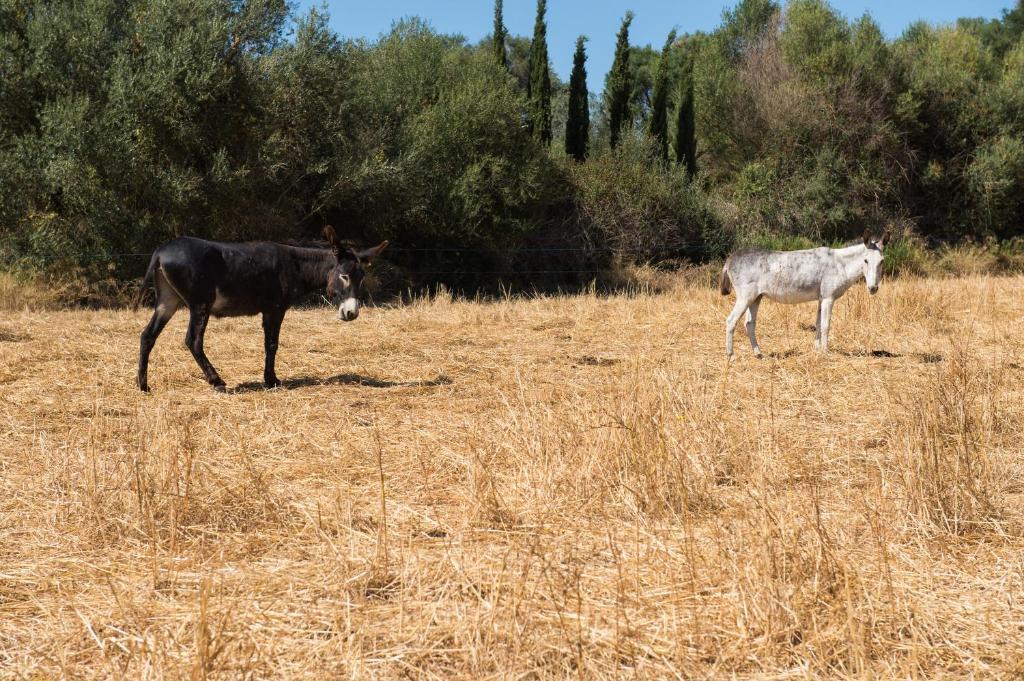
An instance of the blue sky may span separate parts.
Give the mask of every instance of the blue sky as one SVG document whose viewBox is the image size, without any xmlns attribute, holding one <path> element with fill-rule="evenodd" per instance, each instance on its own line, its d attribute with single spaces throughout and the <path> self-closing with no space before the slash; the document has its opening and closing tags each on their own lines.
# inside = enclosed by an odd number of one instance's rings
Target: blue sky
<svg viewBox="0 0 1024 681">
<path fill-rule="evenodd" d="M 736 2 L 671 2 L 667 0 L 548 0 L 548 47 L 555 72 L 564 80 L 568 79 L 576 35 L 583 33 L 588 36 L 588 79 L 591 90 L 599 89 L 612 60 L 616 33 L 625 11 L 631 8 L 636 15 L 631 30 L 631 44 L 661 46 L 669 30 L 675 26 L 680 33 L 714 29 L 720 22 L 723 9 L 734 6 Z M 372 40 L 388 30 L 395 19 L 419 15 L 440 32 L 462 34 L 473 43 L 491 33 L 493 21 L 493 0 L 398 0 L 378 1 L 326 0 L 332 28 L 344 37 L 364 37 Z M 832 0 L 831 5 L 848 18 L 856 18 L 867 12 L 877 21 L 888 36 L 897 37 L 913 20 L 924 19 L 932 23 L 947 23 L 964 16 L 998 17 L 1013 0 L 980 0 L 953 2 L 946 0 Z M 504 0 L 505 24 L 511 34 L 532 35 L 536 0 Z M 320 0 L 297 0 L 297 11 L 304 14 L 311 6 L 322 6 Z"/>
</svg>

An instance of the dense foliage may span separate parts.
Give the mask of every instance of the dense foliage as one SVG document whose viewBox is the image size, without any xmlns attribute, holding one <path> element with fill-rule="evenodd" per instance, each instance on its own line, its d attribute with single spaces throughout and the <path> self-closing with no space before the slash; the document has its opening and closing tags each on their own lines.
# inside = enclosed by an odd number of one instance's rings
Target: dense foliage
<svg viewBox="0 0 1024 681">
<path fill-rule="evenodd" d="M 671 36 L 663 51 L 628 45 L 629 12 L 622 23 L 616 61 L 602 100 L 552 77 L 545 43 L 504 34 L 500 5 L 495 8 L 497 35 L 474 46 L 458 36 L 440 35 L 419 19 L 404 20 L 375 42 L 341 40 L 318 10 L 293 18 L 285 0 L 1 0 L 0 13 L 0 266 L 45 269 L 70 264 L 93 276 L 135 276 L 146 261 L 121 254 L 144 253 L 174 234 L 230 239 L 310 239 L 328 222 L 353 239 L 391 238 L 402 282 L 444 281 L 470 287 L 539 270 L 579 270 L 582 279 L 616 259 L 659 261 L 716 257 L 738 244 L 798 237 L 822 244 L 895 224 L 934 243 L 1015 237 L 1024 220 L 1024 1 L 996 20 L 964 19 L 951 26 L 912 25 L 897 39 L 887 39 L 869 16 L 847 19 L 821 0 L 741 0 L 713 32 Z M 536 31 L 543 37 L 545 0 L 539 0 Z"/>
</svg>

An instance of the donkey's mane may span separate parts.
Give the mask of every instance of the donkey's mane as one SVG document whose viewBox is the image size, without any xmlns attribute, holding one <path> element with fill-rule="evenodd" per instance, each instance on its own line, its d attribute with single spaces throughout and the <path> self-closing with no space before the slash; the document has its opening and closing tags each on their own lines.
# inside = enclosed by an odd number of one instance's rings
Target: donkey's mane
<svg viewBox="0 0 1024 681">
<path fill-rule="evenodd" d="M 782 252 L 790 252 L 808 250 L 814 250 L 820 248 L 827 248 L 831 250 L 838 250 L 853 247 L 863 244 L 863 239 L 854 239 L 837 246 L 831 246 L 826 244 L 814 245 L 802 248 L 784 249 L 773 249 L 761 247 L 747 247 L 731 252 L 733 256 L 762 254 L 766 254 Z M 875 237 L 872 237 L 872 244 L 876 243 Z"/>
<path fill-rule="evenodd" d="M 282 245 L 298 248 L 323 249 L 331 248 L 325 240 L 309 240 L 287 239 L 277 242 Z"/>
<path fill-rule="evenodd" d="M 307 249 L 334 250 L 333 246 L 325 240 L 320 239 L 312 240 L 306 240 L 288 239 L 277 243 L 294 248 Z M 343 251 L 348 251 L 354 254 L 358 252 L 359 248 L 355 241 L 348 239 L 339 239 L 338 243 L 342 248 Z"/>
</svg>

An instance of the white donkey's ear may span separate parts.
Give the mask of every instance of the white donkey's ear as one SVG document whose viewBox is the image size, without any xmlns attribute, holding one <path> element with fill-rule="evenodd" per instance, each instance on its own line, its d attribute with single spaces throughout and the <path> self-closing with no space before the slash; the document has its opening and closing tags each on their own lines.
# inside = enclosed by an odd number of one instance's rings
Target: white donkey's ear
<svg viewBox="0 0 1024 681">
<path fill-rule="evenodd" d="M 863 243 L 867 246 L 871 244 L 872 236 L 870 229 L 866 229 L 863 236 Z"/>
<path fill-rule="evenodd" d="M 889 241 L 891 237 L 890 233 L 887 229 L 883 234 L 879 242 L 880 246 L 884 248 Z"/>
</svg>

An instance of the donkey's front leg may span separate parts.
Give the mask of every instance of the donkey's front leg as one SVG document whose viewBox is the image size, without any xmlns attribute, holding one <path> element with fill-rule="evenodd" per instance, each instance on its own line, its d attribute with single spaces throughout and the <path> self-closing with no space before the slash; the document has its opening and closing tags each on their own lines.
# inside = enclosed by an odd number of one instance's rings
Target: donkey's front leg
<svg viewBox="0 0 1024 681">
<path fill-rule="evenodd" d="M 826 298 L 820 301 L 821 311 L 819 316 L 820 326 L 820 335 L 819 350 L 823 353 L 828 353 L 828 345 L 830 322 L 834 299 L 830 298 Z"/>
<path fill-rule="evenodd" d="M 822 304 L 820 298 L 817 307 L 815 323 L 815 349 L 820 350 L 821 343 L 822 315 Z"/>
<path fill-rule="evenodd" d="M 264 384 L 267 389 L 278 387 L 282 384 L 275 374 L 275 361 L 278 344 L 279 334 L 284 315 L 283 311 L 263 312 L 263 323 L 265 346 L 265 357 Z"/>
</svg>

